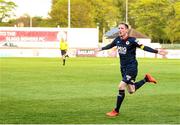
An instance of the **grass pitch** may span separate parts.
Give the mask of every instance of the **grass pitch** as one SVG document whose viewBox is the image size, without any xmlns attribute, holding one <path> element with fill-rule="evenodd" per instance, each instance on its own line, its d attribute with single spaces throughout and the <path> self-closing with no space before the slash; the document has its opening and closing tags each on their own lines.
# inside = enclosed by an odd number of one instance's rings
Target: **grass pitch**
<svg viewBox="0 0 180 125">
<path fill-rule="evenodd" d="M 69 58 L 66 66 L 62 66 L 62 62 L 57 58 L 0 58 L 0 124 L 7 124 L 9 123 L 27 124 L 25 123 L 34 124 L 79 124 L 132 124 L 130 123 L 138 124 L 142 123 L 147 124 L 180 124 L 180 89 L 179 85 L 180 79 L 180 60 L 156 59 L 138 59 L 139 63 L 139 71 L 137 80 L 141 80 L 147 72 L 152 74 L 157 79 L 158 85 L 148 84 L 145 85 L 133 95 L 131 95 L 126 92 L 126 96 L 121 108 L 121 113 L 118 117 L 112 118 L 105 116 L 105 113 L 111 111 L 114 107 L 116 102 L 117 86 L 121 80 L 121 76 L 119 70 L 119 58 Z"/>
</svg>

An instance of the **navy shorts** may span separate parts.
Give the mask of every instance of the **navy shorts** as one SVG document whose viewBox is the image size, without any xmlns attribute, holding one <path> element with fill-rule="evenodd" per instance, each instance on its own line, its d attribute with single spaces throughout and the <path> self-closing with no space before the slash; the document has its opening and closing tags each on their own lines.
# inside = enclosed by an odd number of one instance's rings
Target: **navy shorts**
<svg viewBox="0 0 180 125">
<path fill-rule="evenodd" d="M 62 56 L 66 54 L 66 50 L 61 50 L 61 54 Z"/>
<path fill-rule="evenodd" d="M 121 67 L 121 72 L 123 80 L 122 81 L 128 84 L 134 84 L 138 71 L 137 67 L 137 63 L 133 64 L 130 64 L 124 67 Z"/>
</svg>

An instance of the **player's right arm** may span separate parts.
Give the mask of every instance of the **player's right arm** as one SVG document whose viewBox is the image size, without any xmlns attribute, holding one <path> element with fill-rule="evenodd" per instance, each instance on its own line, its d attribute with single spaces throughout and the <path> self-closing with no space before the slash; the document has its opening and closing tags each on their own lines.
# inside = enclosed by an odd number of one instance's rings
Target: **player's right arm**
<svg viewBox="0 0 180 125">
<path fill-rule="evenodd" d="M 101 48 L 99 48 L 99 51 L 104 50 L 110 49 L 114 47 L 115 45 L 116 47 L 116 40 L 113 40 L 111 43 Z"/>
</svg>

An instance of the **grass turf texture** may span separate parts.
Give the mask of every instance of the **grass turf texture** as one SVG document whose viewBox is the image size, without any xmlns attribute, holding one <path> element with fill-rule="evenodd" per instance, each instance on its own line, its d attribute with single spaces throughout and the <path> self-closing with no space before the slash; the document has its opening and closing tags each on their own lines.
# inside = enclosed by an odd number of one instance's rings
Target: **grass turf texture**
<svg viewBox="0 0 180 125">
<path fill-rule="evenodd" d="M 180 89 L 179 85 L 180 79 L 180 60 L 156 59 L 138 59 L 139 63 L 139 71 L 137 79 L 138 80 L 142 79 L 147 72 L 152 74 L 158 80 L 158 85 L 148 84 L 145 85 L 133 95 L 131 95 L 126 92 L 126 96 L 121 109 L 121 113 L 118 117 L 112 118 L 105 116 L 105 113 L 110 111 L 116 104 L 117 86 L 121 78 L 119 70 L 119 58 L 69 58 L 67 62 L 66 66 L 62 66 L 62 62 L 57 58 L 0 58 L 0 124 L 11 123 L 20 123 L 24 124 L 27 123 L 32 124 L 30 123 L 67 124 L 86 124 L 90 123 L 95 124 L 111 124 L 142 123 L 147 124 L 151 123 L 155 124 L 159 123 L 164 124 L 180 124 Z"/>
</svg>

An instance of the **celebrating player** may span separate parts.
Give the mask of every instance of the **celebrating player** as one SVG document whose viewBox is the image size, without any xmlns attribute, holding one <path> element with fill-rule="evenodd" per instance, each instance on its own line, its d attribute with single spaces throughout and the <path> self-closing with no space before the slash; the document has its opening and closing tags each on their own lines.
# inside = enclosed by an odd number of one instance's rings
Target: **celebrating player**
<svg viewBox="0 0 180 125">
<path fill-rule="evenodd" d="M 122 78 L 122 81 L 120 82 L 118 87 L 119 91 L 117 98 L 117 100 L 116 107 L 110 112 L 106 113 L 106 115 L 111 117 L 116 116 L 120 113 L 119 112 L 120 108 L 125 96 L 125 88 L 127 87 L 128 92 L 131 94 L 133 94 L 133 93 L 147 82 L 155 84 L 158 82 L 149 74 L 146 74 L 144 78 L 141 80 L 137 82 L 135 82 L 136 77 L 138 72 L 138 63 L 136 59 L 136 48 L 140 48 L 144 50 L 152 53 L 156 53 L 161 55 L 165 55 L 167 54 L 165 51 L 161 50 L 156 50 L 147 46 L 137 43 L 139 42 L 133 37 L 129 37 L 128 34 L 129 27 L 128 25 L 124 23 L 120 23 L 118 27 L 119 29 L 119 36 L 112 41 L 112 43 L 111 43 L 106 46 L 99 49 L 99 51 L 109 49 L 115 46 L 117 47 L 119 55 L 120 61 L 120 66 Z"/>
</svg>

